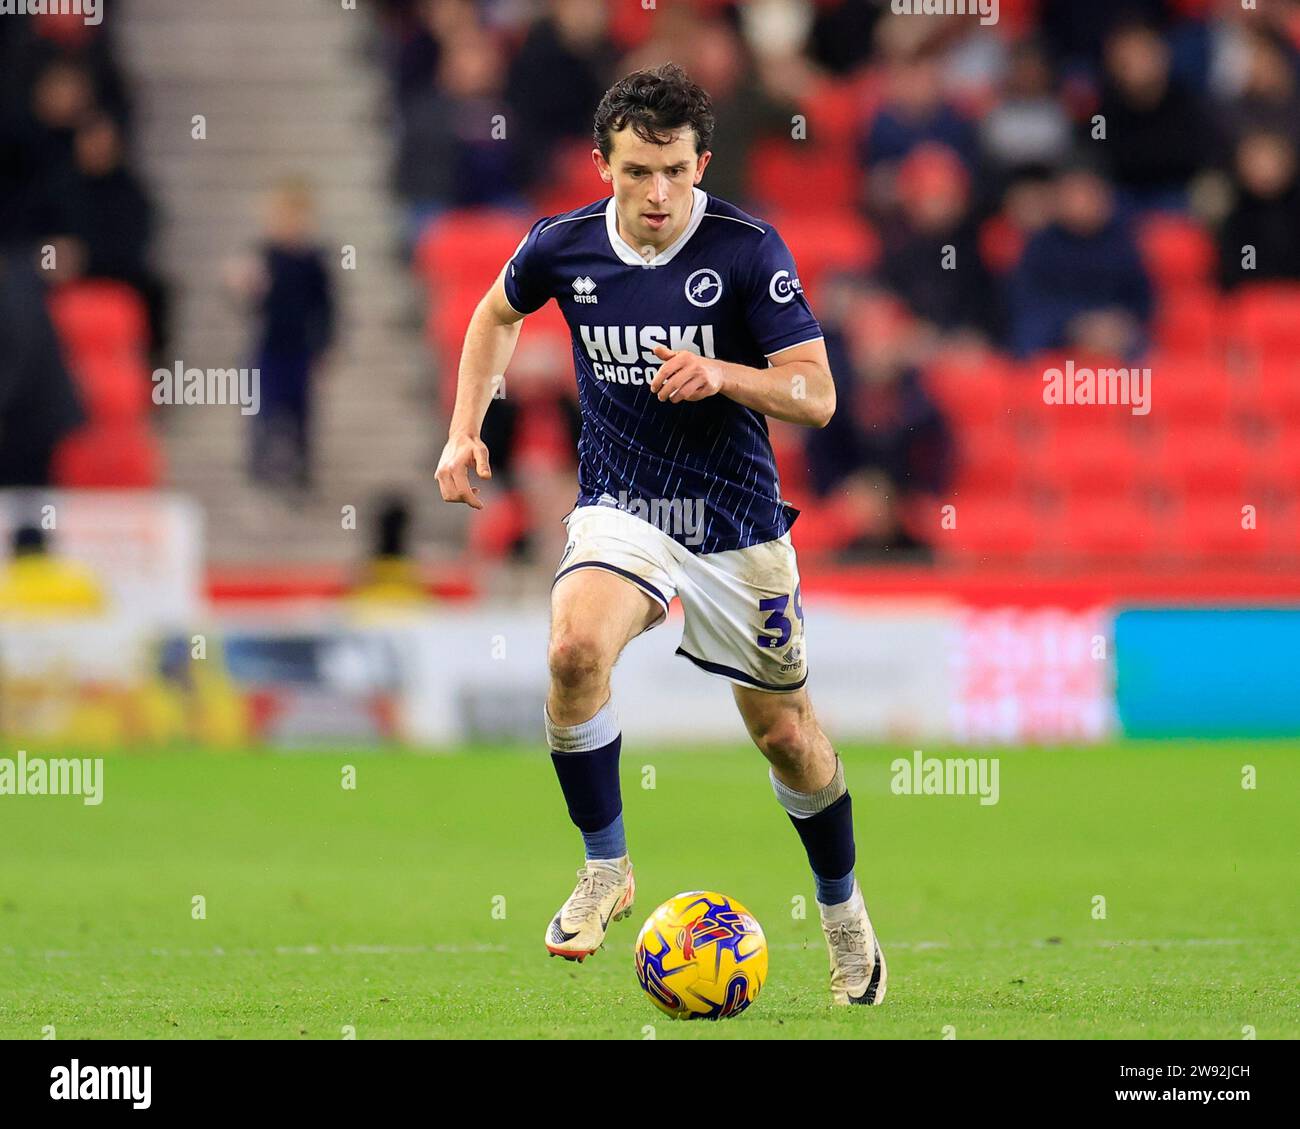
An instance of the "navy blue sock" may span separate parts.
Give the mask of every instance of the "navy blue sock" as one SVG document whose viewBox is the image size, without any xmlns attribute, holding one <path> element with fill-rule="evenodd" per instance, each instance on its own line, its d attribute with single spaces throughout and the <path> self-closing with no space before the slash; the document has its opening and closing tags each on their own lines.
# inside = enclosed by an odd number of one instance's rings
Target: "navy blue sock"
<svg viewBox="0 0 1300 1129">
<path fill-rule="evenodd" d="M 817 901 L 824 905 L 835 905 L 848 900 L 852 894 L 854 880 L 855 850 L 853 831 L 851 797 L 847 792 L 819 813 L 806 817 L 789 816 L 804 845 L 815 880 Z"/>
<path fill-rule="evenodd" d="M 582 834 L 587 858 L 617 858 L 627 853 L 623 824 L 619 772 L 621 734 L 611 706 L 608 702 L 593 718 L 573 726 L 555 726 L 546 711 L 545 719 L 552 760 L 572 821 Z"/>
</svg>

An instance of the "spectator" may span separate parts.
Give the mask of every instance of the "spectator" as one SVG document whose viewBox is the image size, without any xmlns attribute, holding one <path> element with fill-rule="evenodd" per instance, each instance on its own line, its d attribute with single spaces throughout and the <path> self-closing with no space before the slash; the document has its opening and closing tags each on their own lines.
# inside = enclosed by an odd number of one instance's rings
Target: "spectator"
<svg viewBox="0 0 1300 1129">
<path fill-rule="evenodd" d="M 86 249 L 85 273 L 91 277 L 110 278 L 135 283 L 149 272 L 146 259 L 153 223 L 153 208 L 138 178 L 124 165 L 120 135 L 114 122 L 105 115 L 92 115 L 83 120 L 74 134 L 73 162 L 58 178 L 56 195 L 59 212 L 58 233 L 78 238 Z"/>
<path fill-rule="evenodd" d="M 74 139 L 77 126 L 94 108 L 93 88 L 88 74 L 82 67 L 56 60 L 39 73 L 30 92 L 30 113 L 13 113 L 9 118 L 6 167 L 0 184 L 5 190 L 6 207 L 0 209 L 0 237 L 12 243 L 29 242 L 56 230 L 61 216 L 52 187 L 74 166 Z"/>
<path fill-rule="evenodd" d="M 1184 207 L 1188 185 L 1201 167 L 1210 124 L 1199 99 L 1171 77 L 1171 51 L 1159 33 L 1147 25 L 1127 24 L 1116 29 L 1105 43 L 1106 84 L 1099 112 L 1105 121 L 1105 140 L 1096 142 L 1117 186 L 1139 207 Z"/>
<path fill-rule="evenodd" d="M 832 321 L 824 325 L 831 368 L 837 377 L 838 407 L 828 426 L 807 434 L 807 451 L 814 490 L 842 514 L 849 528 L 859 530 L 843 551 L 847 557 L 925 550 L 910 519 L 915 507 L 949 488 L 952 471 L 951 430 L 921 382 L 907 352 L 912 331 L 905 313 L 888 296 L 876 295 L 857 300 L 842 325 Z"/>
<path fill-rule="evenodd" d="M 0 487 L 51 485 L 54 454 L 59 442 L 86 419 L 74 384 L 62 360 L 59 345 L 45 305 L 45 288 L 28 255 L 12 253 L 0 256 Z"/>
<path fill-rule="evenodd" d="M 916 147 L 926 142 L 940 143 L 953 150 L 972 172 L 976 169 L 978 152 L 977 137 L 974 127 L 943 95 L 944 76 L 937 56 L 931 52 L 922 52 L 912 57 L 895 59 L 888 67 L 888 97 L 868 130 L 860 154 L 864 167 L 901 161 Z"/>
<path fill-rule="evenodd" d="M 46 234 L 51 216 L 51 176 L 71 164 L 73 131 L 82 117 L 96 107 L 124 122 L 128 109 L 124 86 L 109 52 L 103 27 L 88 27 L 80 18 L 48 17 L 0 20 L 0 201 L 0 243 L 19 243 Z"/>
<path fill-rule="evenodd" d="M 81 246 L 81 270 L 87 277 L 113 279 L 127 283 L 142 294 L 149 312 L 152 354 L 157 360 L 164 351 L 166 290 L 149 263 L 148 252 L 154 225 L 154 208 L 140 180 L 125 164 L 119 127 L 104 114 L 91 114 L 80 124 L 74 136 L 74 164 L 55 179 L 54 195 L 58 213 L 52 232 L 75 239 Z"/>
<path fill-rule="evenodd" d="M 1113 31 L 1136 18 L 1144 19 L 1159 27 L 1164 23 L 1172 0 L 1091 0 L 1086 5 L 1073 0 L 1042 0 L 1041 30 L 1052 52 L 1053 58 L 1067 73 L 1094 74 L 1099 71 L 1106 41 Z"/>
<path fill-rule="evenodd" d="M 1249 134 L 1237 145 L 1235 161 L 1236 200 L 1221 228 L 1219 237 L 1220 279 L 1227 290 L 1245 283 L 1266 280 L 1300 280 L 1300 187 L 1297 176 L 1297 152 L 1295 144 L 1284 134 L 1261 131 Z M 1249 247 L 1252 251 L 1253 266 L 1247 270 L 1243 263 Z"/>
<path fill-rule="evenodd" d="M 1247 132 L 1263 130 L 1284 134 L 1300 145 L 1300 93 L 1298 89 L 1295 54 L 1289 44 L 1277 33 L 1267 29 L 1253 29 L 1243 37 L 1241 82 L 1237 90 L 1225 99 L 1220 112 L 1221 131 L 1231 153 Z"/>
<path fill-rule="evenodd" d="M 1063 107 L 1054 94 L 1050 66 L 1040 47 L 1032 42 L 1022 42 L 1013 51 L 1008 74 L 1002 86 L 1000 99 L 980 124 L 982 145 L 990 170 L 1006 180 L 1012 180 L 1022 173 L 1056 166 L 1068 156 L 1071 139 L 1071 125 Z"/>
<path fill-rule="evenodd" d="M 772 83 L 767 82 L 746 51 L 743 41 L 727 23 L 717 20 L 703 23 L 691 38 L 690 69 L 692 76 L 711 94 L 715 123 L 714 138 L 718 143 L 702 186 L 710 193 L 750 210 L 761 210 L 760 203 L 750 199 L 749 165 L 756 143 L 765 136 L 779 135 L 789 139 L 792 118 L 799 108 Z"/>
<path fill-rule="evenodd" d="M 885 10 L 885 6 L 874 4 L 866 0 L 836 0 L 817 5 L 812 27 L 809 34 L 809 53 L 814 62 L 837 76 L 849 75 L 869 59 L 875 26 Z"/>
<path fill-rule="evenodd" d="M 257 263 L 235 285 L 255 301 L 262 319 L 256 349 L 261 378 L 260 412 L 253 419 L 250 476 L 270 485 L 292 484 L 305 491 L 313 485 L 311 426 L 313 382 L 321 357 L 332 341 L 334 321 L 332 287 L 323 250 L 315 241 L 315 205 L 310 189 L 300 180 L 283 182 L 270 197 L 266 238 Z"/>
<path fill-rule="evenodd" d="M 544 175 L 550 154 L 560 140 L 591 137 L 593 109 L 609 86 L 614 49 L 606 34 L 607 17 L 604 5 L 578 0 L 551 0 L 547 15 L 533 24 L 509 70 L 508 89 L 526 181 L 530 184 Z M 565 76 L 562 82 L 556 82 L 556 75 Z"/>
<path fill-rule="evenodd" d="M 896 187 L 904 222 L 886 227 L 882 277 L 915 314 L 943 332 L 964 332 L 995 339 L 1001 334 L 995 288 L 981 258 L 977 234 L 970 212 L 970 176 L 954 154 L 942 146 L 922 145 L 901 164 Z"/>
<path fill-rule="evenodd" d="M 460 33 L 444 43 L 445 51 L 439 69 L 439 81 L 409 101 L 399 140 L 396 179 L 397 191 L 408 202 L 408 242 L 412 246 L 427 223 L 447 208 L 481 205 L 520 206 L 525 176 L 519 160 L 518 131 L 509 129 L 510 117 L 504 95 L 504 61 L 499 47 L 489 34 L 478 29 Z"/>
<path fill-rule="evenodd" d="M 1011 322 L 1010 347 L 1021 357 L 1043 350 L 1086 345 L 1127 356 L 1141 352 L 1152 303 L 1150 284 L 1135 241 L 1126 224 L 1117 216 L 1113 191 L 1102 177 L 1085 164 L 1074 164 L 1063 170 L 1055 185 L 1055 221 L 1032 238 L 1010 280 L 1009 301 Z"/>
</svg>

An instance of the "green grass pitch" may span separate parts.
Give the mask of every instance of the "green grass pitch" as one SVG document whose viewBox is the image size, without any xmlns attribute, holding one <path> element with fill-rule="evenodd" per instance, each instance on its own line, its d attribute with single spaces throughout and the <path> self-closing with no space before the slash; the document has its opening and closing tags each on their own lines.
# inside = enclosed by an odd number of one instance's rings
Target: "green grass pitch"
<svg viewBox="0 0 1300 1129">
<path fill-rule="evenodd" d="M 630 734 L 623 755 L 625 814 L 639 889 L 633 918 L 613 926 L 605 948 L 580 966 L 546 956 L 544 926 L 571 888 L 582 856 L 544 750 L 485 749 L 432 757 L 356 751 L 269 756 L 196 753 L 108 757 L 102 806 L 67 797 L 0 797 L 0 1038 L 111 1038 L 326 1038 L 459 1037 L 756 1038 L 1223 1038 L 1300 1036 L 1296 796 L 1300 794 L 1300 746 L 1284 743 L 1149 743 L 1034 750 L 982 750 L 1000 756 L 1000 803 L 981 807 L 975 798 L 892 795 L 889 762 L 911 748 L 843 748 L 855 808 L 861 881 L 890 966 L 889 998 L 880 1009 L 830 1007 L 826 958 L 805 858 L 753 748 L 646 750 Z M 723 1023 L 671 1022 L 641 996 L 631 949 L 640 922 L 668 895 L 701 887 L 734 895 L 761 920 L 771 947 L 769 979 L 754 1007 Z M 356 790 L 340 786 L 346 764 L 356 765 Z M 1257 788 L 1241 788 L 1245 764 L 1256 766 Z M 193 918 L 194 896 L 206 899 L 206 918 Z M 1094 896 L 1105 897 L 1105 919 L 1094 918 Z"/>
</svg>

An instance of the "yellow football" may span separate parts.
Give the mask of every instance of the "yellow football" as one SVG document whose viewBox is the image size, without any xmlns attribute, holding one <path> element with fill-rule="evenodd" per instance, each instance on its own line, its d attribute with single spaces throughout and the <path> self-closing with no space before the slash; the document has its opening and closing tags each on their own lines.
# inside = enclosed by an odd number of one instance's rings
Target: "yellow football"
<svg viewBox="0 0 1300 1129">
<path fill-rule="evenodd" d="M 676 1019 L 724 1019 L 740 1013 L 755 1000 L 766 978 L 768 963 L 767 941 L 756 919 L 739 903 L 725 895 L 705 890 L 679 894 L 659 906 L 644 923 L 636 942 L 636 972 L 642 988 L 659 1009 Z"/>
</svg>

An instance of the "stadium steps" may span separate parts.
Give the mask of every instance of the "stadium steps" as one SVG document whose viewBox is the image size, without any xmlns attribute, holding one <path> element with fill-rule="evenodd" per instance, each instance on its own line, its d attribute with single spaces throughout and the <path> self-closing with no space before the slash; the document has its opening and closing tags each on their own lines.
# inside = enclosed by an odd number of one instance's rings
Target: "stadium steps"
<svg viewBox="0 0 1300 1129">
<path fill-rule="evenodd" d="M 335 257 L 344 243 L 357 247 L 358 270 L 333 269 L 339 308 L 339 336 L 328 368 L 319 375 L 316 420 L 318 487 L 312 497 L 278 496 L 248 483 L 245 472 L 249 420 L 230 407 L 160 408 L 157 419 L 167 450 L 170 485 L 196 497 L 206 510 L 209 559 L 220 563 L 355 561 L 368 538 L 367 504 L 387 488 L 405 489 L 415 506 L 417 544 L 431 557 L 452 555 L 459 521 L 440 503 L 432 476 L 441 431 L 419 316 L 423 300 L 396 254 L 401 217 L 386 185 L 393 146 L 386 75 L 375 60 L 374 26 L 364 4 L 357 12 L 317 0 L 225 0 L 211 16 L 170 0 L 134 0 L 121 14 L 123 61 L 134 82 L 138 158 L 160 205 L 159 266 L 175 288 L 169 361 L 203 369 L 248 366 L 252 325 L 223 287 L 225 263 L 257 240 L 265 189 L 283 175 L 306 174 L 316 188 L 322 238 Z M 358 506 L 358 531 L 343 530 L 339 512 L 344 505 Z M 191 115 L 207 118 L 207 140 L 191 139 Z"/>
</svg>

